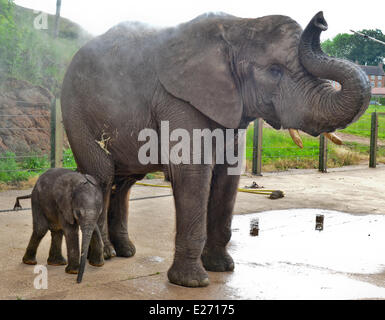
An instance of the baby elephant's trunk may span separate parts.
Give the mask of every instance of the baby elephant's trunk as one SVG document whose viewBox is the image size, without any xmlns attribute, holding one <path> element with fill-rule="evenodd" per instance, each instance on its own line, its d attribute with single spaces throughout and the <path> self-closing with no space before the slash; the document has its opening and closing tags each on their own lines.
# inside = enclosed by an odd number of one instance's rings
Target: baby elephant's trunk
<svg viewBox="0 0 385 320">
<path fill-rule="evenodd" d="M 95 230 L 99 238 L 101 238 L 100 232 L 99 229 L 96 224 L 92 226 L 82 227 L 82 241 L 81 254 L 80 265 L 78 274 L 77 279 L 77 283 L 81 283 L 83 275 L 87 258 L 90 243 L 94 230 Z"/>
</svg>

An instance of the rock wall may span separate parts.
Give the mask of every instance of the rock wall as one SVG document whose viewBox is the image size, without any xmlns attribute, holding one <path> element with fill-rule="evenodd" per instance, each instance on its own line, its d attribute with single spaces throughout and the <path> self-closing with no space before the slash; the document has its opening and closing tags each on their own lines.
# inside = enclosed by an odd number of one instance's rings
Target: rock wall
<svg viewBox="0 0 385 320">
<path fill-rule="evenodd" d="M 9 151 L 14 152 L 18 155 L 22 155 L 34 153 L 48 153 L 50 149 L 50 105 L 53 95 L 45 88 L 33 85 L 29 82 L 12 78 L 0 79 L 0 154 Z"/>
</svg>

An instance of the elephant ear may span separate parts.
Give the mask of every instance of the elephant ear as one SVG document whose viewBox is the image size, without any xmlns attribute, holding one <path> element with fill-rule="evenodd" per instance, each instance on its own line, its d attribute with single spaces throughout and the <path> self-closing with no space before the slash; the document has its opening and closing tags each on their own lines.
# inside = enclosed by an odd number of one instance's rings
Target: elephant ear
<svg viewBox="0 0 385 320">
<path fill-rule="evenodd" d="M 72 204 L 73 193 L 76 186 L 87 181 L 81 174 L 73 172 L 74 173 L 68 173 L 60 176 L 55 182 L 53 187 L 54 197 L 59 211 L 60 211 L 64 218 L 69 224 L 73 224 L 75 222 L 74 217 L 73 211 Z M 81 179 L 78 178 L 81 177 Z"/>
<path fill-rule="evenodd" d="M 156 57 L 156 68 L 160 82 L 169 93 L 178 98 L 188 102 L 206 116 L 223 126 L 227 128 L 238 128 L 242 113 L 242 102 L 231 72 L 230 64 L 230 60 L 227 56 L 226 45 L 218 33 L 209 37 L 204 28 L 197 26 L 196 30 L 193 28 L 185 28 L 181 30 L 175 30 L 169 34 L 167 39 L 163 40 Z"/>
</svg>

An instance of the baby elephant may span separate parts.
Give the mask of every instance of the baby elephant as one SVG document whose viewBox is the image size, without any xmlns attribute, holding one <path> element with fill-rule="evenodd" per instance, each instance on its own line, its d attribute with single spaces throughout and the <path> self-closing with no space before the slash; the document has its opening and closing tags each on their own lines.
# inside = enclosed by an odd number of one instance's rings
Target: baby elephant
<svg viewBox="0 0 385 320">
<path fill-rule="evenodd" d="M 74 274 L 78 273 L 77 282 L 81 282 L 89 247 L 91 242 L 91 250 L 88 258 L 91 265 L 100 266 L 104 265 L 103 250 L 103 244 L 97 222 L 102 211 L 103 201 L 101 188 L 93 177 L 62 168 L 49 170 L 40 176 L 30 196 L 19 197 L 16 202 L 15 209 L 19 206 L 18 200 L 28 197 L 32 198 L 33 232 L 22 261 L 27 264 L 36 264 L 36 253 L 39 243 L 49 229 L 52 237 L 48 261 L 48 265 L 65 265 L 66 261 L 61 252 L 63 233 L 65 237 L 67 248 L 68 264 L 65 271 Z M 81 260 L 79 266 L 79 239 L 78 235 L 79 225 L 82 232 Z"/>
</svg>

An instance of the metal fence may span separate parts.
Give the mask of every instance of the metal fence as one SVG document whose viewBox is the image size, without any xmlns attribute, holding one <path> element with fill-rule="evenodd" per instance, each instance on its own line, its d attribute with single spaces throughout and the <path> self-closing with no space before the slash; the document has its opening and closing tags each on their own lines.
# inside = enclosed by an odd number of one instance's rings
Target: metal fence
<svg viewBox="0 0 385 320">
<path fill-rule="evenodd" d="M 279 132 L 265 125 L 262 119 L 257 119 L 247 130 L 246 164 L 247 170 L 259 176 L 263 171 L 277 171 L 292 168 L 316 168 L 326 173 L 328 165 L 339 166 L 339 163 L 333 164 L 334 158 L 337 152 L 351 153 L 352 157 L 358 157 L 359 163 L 368 163 L 370 167 L 375 167 L 378 162 L 385 163 L 385 113 L 376 112 L 362 116 L 359 121 L 350 126 L 348 131 L 354 139 L 345 141 L 345 145 L 338 150 L 321 135 L 320 138 L 304 137 L 304 148 L 300 150 L 291 140 L 288 133 Z M 4 132 L 17 139 L 18 132 L 24 132 L 44 131 L 51 147 L 43 153 L 25 153 L 12 148 L 6 152 L 0 153 L 0 182 L 23 180 L 29 175 L 41 173 L 51 167 L 62 167 L 75 168 L 72 154 L 67 152 L 63 154 L 63 144 L 64 134 L 59 100 L 54 100 L 51 106 L 46 114 L 33 113 L 13 114 L 0 114 L 0 124 L 0 133 L 4 138 Z M 27 120 L 23 126 L 16 127 L 12 119 L 23 116 L 26 120 L 42 117 L 50 122 L 50 128 L 33 126 Z M 347 131 L 342 131 L 343 136 Z M 343 164 L 353 164 L 348 162 Z"/>
<path fill-rule="evenodd" d="M 371 128 L 370 143 L 370 147 L 369 154 L 370 152 L 369 163 L 369 167 L 375 168 L 377 164 L 378 160 L 385 163 L 385 142 L 383 139 L 379 144 L 379 138 L 385 138 L 385 113 L 379 112 L 374 112 L 371 116 Z"/>
<path fill-rule="evenodd" d="M 20 111 L 20 109 L 16 110 L 14 114 L 10 112 L 0 113 L 0 146 L 2 150 L 0 153 L 0 182 L 15 182 L 25 180 L 34 175 L 42 173 L 52 167 L 63 167 L 75 168 L 67 163 L 74 163 L 71 160 L 72 155 L 67 153 L 63 153 L 63 128 L 59 103 L 55 98 L 49 108 L 47 105 L 47 110 L 41 110 L 42 106 L 30 104 Z M 37 143 L 36 150 L 30 150 L 29 146 L 20 145 L 20 141 L 29 140 L 26 144 L 31 143 Z M 35 135 L 36 131 L 41 134 Z M 50 124 L 49 128 L 46 123 Z"/>
<path fill-rule="evenodd" d="M 0 154 L 0 181 L 15 180 L 23 180 L 33 172 L 38 172 L 46 169 L 48 165 L 48 156 L 45 152 L 27 151 L 25 146 L 21 146 L 15 141 L 22 136 L 23 140 L 28 137 L 33 138 L 36 132 L 44 132 L 48 139 L 50 135 L 50 130 L 39 125 L 39 120 L 43 119 L 48 120 L 49 114 L 35 111 L 32 105 L 25 108 L 23 114 L 13 114 L 7 111 L 6 113 L 0 114 L 0 129 L 2 149 L 5 151 Z M 23 127 L 17 124 L 23 123 Z"/>
</svg>

